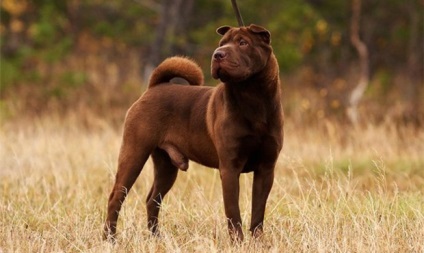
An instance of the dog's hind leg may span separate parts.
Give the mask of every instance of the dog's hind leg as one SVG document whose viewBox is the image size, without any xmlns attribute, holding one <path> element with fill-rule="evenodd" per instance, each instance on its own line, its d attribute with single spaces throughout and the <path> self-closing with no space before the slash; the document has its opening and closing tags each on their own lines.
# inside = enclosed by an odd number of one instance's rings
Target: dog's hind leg
<svg viewBox="0 0 424 253">
<path fill-rule="evenodd" d="M 152 152 L 152 157 L 154 164 L 154 181 L 151 189 L 147 197 L 146 201 L 147 209 L 148 227 L 153 235 L 159 235 L 158 226 L 158 219 L 160 208 L 161 203 L 163 199 L 167 193 L 172 187 L 177 177 L 178 172 L 178 168 L 173 164 L 170 157 L 167 152 L 161 149 L 157 148 Z"/>
<path fill-rule="evenodd" d="M 115 184 L 109 197 L 108 204 L 106 221 L 104 227 L 104 239 L 114 242 L 115 238 L 117 222 L 120 210 L 127 195 L 140 173 L 152 150 L 148 145 L 142 145 L 130 134 L 126 135 L 124 134 L 124 140 L 120 152 L 118 162 L 118 169 L 115 180 Z"/>
</svg>

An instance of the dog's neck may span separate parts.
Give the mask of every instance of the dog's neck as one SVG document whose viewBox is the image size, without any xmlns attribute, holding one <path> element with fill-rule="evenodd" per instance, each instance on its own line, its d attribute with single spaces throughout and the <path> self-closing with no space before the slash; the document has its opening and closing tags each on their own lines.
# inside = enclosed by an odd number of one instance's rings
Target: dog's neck
<svg viewBox="0 0 424 253">
<path fill-rule="evenodd" d="M 229 108 L 233 108 L 243 115 L 249 122 L 259 122 L 266 125 L 269 120 L 270 113 L 277 111 L 280 113 L 279 109 L 274 108 L 276 103 L 280 105 L 281 93 L 278 63 L 274 54 L 271 54 L 265 67 L 262 71 L 255 74 L 246 80 L 238 83 L 228 83 L 224 84 L 226 102 L 229 104 Z"/>
<path fill-rule="evenodd" d="M 265 102 L 269 101 L 271 99 L 280 98 L 280 89 L 279 69 L 277 60 L 274 54 L 272 52 L 263 70 L 259 72 L 254 74 L 246 80 L 240 82 L 234 83 L 228 82 L 224 84 L 225 88 L 225 92 L 228 98 L 232 98 L 239 99 L 243 102 L 245 96 L 247 98 L 251 96 L 258 97 Z M 248 100 L 244 102 L 248 102 Z"/>
</svg>

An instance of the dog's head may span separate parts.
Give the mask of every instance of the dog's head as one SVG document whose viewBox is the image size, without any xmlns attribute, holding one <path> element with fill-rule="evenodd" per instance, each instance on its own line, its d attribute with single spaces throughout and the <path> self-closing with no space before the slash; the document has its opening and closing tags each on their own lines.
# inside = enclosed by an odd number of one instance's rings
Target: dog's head
<svg viewBox="0 0 424 253">
<path fill-rule="evenodd" d="M 241 82 L 246 80 L 253 75 L 259 72 L 265 68 L 272 52 L 271 44 L 270 32 L 264 28 L 255 24 L 245 27 L 235 27 L 223 26 L 217 29 L 217 33 L 223 36 L 219 43 L 219 47 L 214 52 L 212 56 L 211 67 L 212 78 L 219 79 L 223 82 Z"/>
</svg>

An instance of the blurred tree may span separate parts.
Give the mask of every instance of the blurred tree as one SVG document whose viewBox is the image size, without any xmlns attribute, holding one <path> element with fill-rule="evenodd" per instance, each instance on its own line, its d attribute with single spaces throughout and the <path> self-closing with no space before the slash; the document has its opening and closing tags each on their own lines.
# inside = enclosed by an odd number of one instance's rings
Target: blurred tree
<svg viewBox="0 0 424 253">
<path fill-rule="evenodd" d="M 165 56 L 169 56 L 176 53 L 184 53 L 184 46 L 187 40 L 186 38 L 188 33 L 187 28 L 192 12 L 194 0 L 162 0 L 159 15 L 160 19 L 155 30 L 155 38 L 151 44 L 150 49 L 144 69 L 144 77 L 145 83 L 147 83 L 151 73 L 156 66 L 162 61 Z"/>
<path fill-rule="evenodd" d="M 407 86 L 404 93 L 405 100 L 410 102 L 405 114 L 406 116 L 406 120 L 411 120 L 416 121 L 418 118 L 414 115 L 419 115 L 420 95 L 419 85 L 424 86 L 424 57 L 423 53 L 424 49 L 423 42 L 424 44 L 424 37 L 423 16 L 424 11 L 418 12 L 416 9 L 416 4 L 412 1 L 407 2 L 407 11 L 409 14 L 409 20 L 410 26 L 409 30 L 407 62 Z"/>
<path fill-rule="evenodd" d="M 350 38 L 351 42 L 357 51 L 359 58 L 359 79 L 357 84 L 352 91 L 349 97 L 349 102 L 347 110 L 347 114 L 351 122 L 356 125 L 358 122 L 359 115 L 358 114 L 358 105 L 364 94 L 369 82 L 369 61 L 368 50 L 367 46 L 363 43 L 359 36 L 360 32 L 360 26 L 361 4 L 362 4 L 361 0 L 352 0 L 352 10 L 350 30 Z"/>
</svg>

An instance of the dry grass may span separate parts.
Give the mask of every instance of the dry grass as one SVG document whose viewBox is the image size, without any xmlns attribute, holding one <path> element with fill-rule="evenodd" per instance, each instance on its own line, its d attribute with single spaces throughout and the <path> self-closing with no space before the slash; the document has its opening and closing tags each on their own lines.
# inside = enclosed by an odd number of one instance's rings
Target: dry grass
<svg viewBox="0 0 424 253">
<path fill-rule="evenodd" d="M 287 123 L 285 146 L 276 170 L 276 180 L 268 203 L 265 228 L 266 236 L 257 242 L 248 237 L 241 245 L 231 245 L 226 230 L 219 176 L 216 170 L 211 170 L 192 163 L 187 173 L 180 173 L 176 184 L 167 197 L 162 207 L 161 219 L 162 239 L 151 238 L 147 232 L 144 200 L 152 181 L 152 169 L 149 161 L 124 205 L 119 225 L 119 243 L 113 246 L 101 240 L 101 233 L 107 198 L 113 182 L 121 132 L 102 121 L 97 121 L 89 127 L 84 127 L 77 117 L 46 117 L 21 124 L 4 122 L 1 130 L 0 165 L 0 252 L 363 252 L 424 252 L 424 130 L 405 127 L 398 129 L 388 126 L 370 126 L 359 129 L 346 129 L 328 122 L 319 127 L 301 128 Z M 242 175 L 241 180 L 241 208 L 246 234 L 250 216 L 251 175 Z"/>
</svg>

